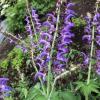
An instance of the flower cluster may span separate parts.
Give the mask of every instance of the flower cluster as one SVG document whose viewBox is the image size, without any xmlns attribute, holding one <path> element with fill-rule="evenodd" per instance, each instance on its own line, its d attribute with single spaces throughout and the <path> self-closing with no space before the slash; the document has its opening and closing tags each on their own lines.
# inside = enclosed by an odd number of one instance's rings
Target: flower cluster
<svg viewBox="0 0 100 100">
<path fill-rule="evenodd" d="M 42 76 L 44 75 L 40 73 L 43 72 L 44 69 L 47 69 L 47 65 L 50 60 L 50 53 L 51 47 L 51 43 L 53 39 L 52 38 L 52 34 L 55 30 L 54 24 L 55 26 L 56 19 L 53 14 L 47 14 L 47 19 L 48 17 L 47 21 L 43 22 L 41 29 L 39 41 L 38 46 L 39 44 L 38 48 L 39 47 L 40 52 L 38 56 L 36 58 L 37 62 L 37 66 L 38 65 L 40 70 L 39 75 L 39 76 L 42 75 Z"/>
<path fill-rule="evenodd" d="M 95 54 L 96 58 L 97 64 L 96 62 L 97 67 L 96 71 L 98 75 L 99 74 L 100 76 L 100 15 L 98 12 L 94 15 L 93 19 L 89 16 L 88 16 L 85 18 L 87 23 L 86 27 L 85 28 L 84 34 L 85 32 L 85 34 L 82 38 L 82 39 L 86 46 L 86 42 L 87 43 L 89 47 L 91 43 L 93 41 L 95 41 L 96 45 L 96 49 L 95 47 L 96 51 L 95 49 L 96 53 L 96 56 Z M 85 59 L 84 60 L 83 62 L 86 62 L 83 64 L 88 65 L 89 63 L 89 59 L 88 52 L 85 52 L 83 55 Z M 95 40 L 92 40 L 92 27 L 95 26 L 95 30 L 94 28 L 95 32 Z"/>
<path fill-rule="evenodd" d="M 0 98 L 4 98 L 5 96 L 9 96 L 9 92 L 11 91 L 11 87 L 7 86 L 7 81 L 10 79 L 6 78 L 0 78 L 0 95 L 1 93 Z"/>
<path fill-rule="evenodd" d="M 38 15 L 36 14 L 36 10 L 33 9 L 31 15 L 32 15 L 32 20 L 30 22 L 31 16 L 26 16 L 26 19 L 25 20 L 28 23 L 26 24 L 26 29 L 28 33 L 30 33 L 30 35 L 33 34 L 33 33 L 35 34 L 38 33 L 40 31 L 41 24 L 38 18 Z M 34 29 L 34 32 L 33 32 Z M 35 33 L 34 33 L 35 32 Z"/>
<path fill-rule="evenodd" d="M 94 17 L 93 19 L 93 23 L 96 27 L 96 42 L 97 46 L 96 51 L 96 55 L 97 65 L 96 63 L 97 67 L 96 71 L 99 76 L 100 74 L 100 13 L 97 12 Z"/>
<path fill-rule="evenodd" d="M 75 17 L 76 13 L 72 10 L 69 8 L 72 7 L 76 4 L 70 3 L 69 3 L 66 8 L 65 13 L 64 21 L 64 25 L 60 33 L 60 37 L 59 38 L 60 40 L 58 46 L 57 58 L 55 63 L 54 63 L 56 67 L 61 68 L 65 67 L 68 60 L 67 54 L 68 54 L 70 50 L 69 50 L 68 46 L 72 43 L 72 39 L 74 36 L 74 35 L 71 30 L 74 26 L 74 23 L 71 21 L 72 17 Z"/>
<path fill-rule="evenodd" d="M 90 16 L 87 16 L 85 17 L 86 25 L 84 29 L 84 35 L 82 36 L 82 40 L 85 46 L 86 44 L 90 47 L 91 42 L 92 38 L 91 34 L 92 32 L 91 28 L 92 30 L 92 20 Z M 89 55 L 87 49 L 86 51 L 81 53 L 83 57 L 83 65 L 86 66 L 89 64 Z"/>
</svg>

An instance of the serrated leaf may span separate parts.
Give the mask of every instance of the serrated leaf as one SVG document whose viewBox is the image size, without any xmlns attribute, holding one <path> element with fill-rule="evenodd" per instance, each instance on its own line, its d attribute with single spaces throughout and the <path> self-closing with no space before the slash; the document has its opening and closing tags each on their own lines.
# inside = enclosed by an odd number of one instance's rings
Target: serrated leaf
<svg viewBox="0 0 100 100">
<path fill-rule="evenodd" d="M 54 91 L 52 94 L 51 99 L 52 100 L 61 100 L 61 99 L 58 94 L 59 92 Z"/>
<path fill-rule="evenodd" d="M 84 86 L 83 82 L 76 82 L 77 85 L 76 90 L 78 90 L 82 87 Z"/>
<path fill-rule="evenodd" d="M 80 90 L 83 95 L 84 93 L 84 96 L 87 96 L 91 94 L 91 92 L 98 93 L 99 93 L 98 89 L 99 87 L 96 82 L 92 81 L 91 80 L 89 84 L 88 84 L 85 82 L 79 82 L 75 83 L 77 84 L 76 90 Z"/>
<path fill-rule="evenodd" d="M 33 87 L 31 87 L 29 91 L 26 99 L 24 100 L 35 100 L 32 98 L 36 98 L 36 96 L 41 96 L 42 94 L 40 88 L 40 84 L 38 83 Z"/>
<path fill-rule="evenodd" d="M 63 100 L 73 100 L 74 97 L 74 100 L 81 100 L 80 96 L 75 96 L 72 92 L 68 91 L 69 92 L 64 91 L 66 92 L 62 92 L 59 94 L 62 99 L 63 97 Z"/>
</svg>

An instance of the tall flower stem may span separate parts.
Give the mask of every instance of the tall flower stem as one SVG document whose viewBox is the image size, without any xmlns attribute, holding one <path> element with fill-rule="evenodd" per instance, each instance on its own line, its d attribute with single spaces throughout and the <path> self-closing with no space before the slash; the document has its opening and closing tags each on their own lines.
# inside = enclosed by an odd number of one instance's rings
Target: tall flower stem
<svg viewBox="0 0 100 100">
<path fill-rule="evenodd" d="M 92 35 L 92 41 L 91 45 L 90 58 L 88 70 L 88 73 L 87 84 L 91 83 L 90 82 L 91 74 L 92 64 L 92 60 L 94 49 L 94 41 L 95 37 L 94 39 L 95 35 L 95 24 L 93 22 Z M 97 13 L 99 1 L 97 1 L 96 4 L 96 12 L 94 13 Z"/>
<path fill-rule="evenodd" d="M 30 36 L 31 44 L 31 55 L 32 63 L 37 74 L 39 72 L 36 66 L 34 58 L 33 47 L 33 38 L 34 37 Z M 31 23 L 33 28 L 36 41 L 37 43 L 38 39 L 36 33 L 35 27 L 33 22 L 31 13 L 30 13 L 28 0 L 26 0 L 26 4 L 29 16 L 30 16 Z M 46 92 L 41 78 L 39 76 L 39 78 L 42 88 L 44 94 L 46 97 Z"/>
<path fill-rule="evenodd" d="M 52 44 L 51 49 L 50 55 L 50 59 L 52 59 L 53 52 L 55 44 L 56 38 L 58 33 L 58 29 L 60 17 L 60 5 L 57 10 L 57 16 L 56 29 L 54 35 Z M 50 61 L 48 65 L 48 74 L 47 87 L 47 97 L 49 95 L 50 89 L 50 79 L 51 69 L 52 61 Z"/>
<path fill-rule="evenodd" d="M 31 53 L 32 63 L 37 74 L 39 72 L 37 68 L 34 60 L 33 51 L 31 49 Z M 42 88 L 44 94 L 46 97 L 46 91 L 43 84 L 42 80 L 39 76 L 39 78 Z"/>
<path fill-rule="evenodd" d="M 30 17 L 30 19 L 33 29 L 36 41 L 37 42 L 38 42 L 38 38 L 37 37 L 35 27 L 33 22 L 31 12 L 30 14 L 29 4 L 28 0 L 26 0 L 26 4 L 28 13 Z"/>
<path fill-rule="evenodd" d="M 92 60 L 94 49 L 94 36 L 95 30 L 95 26 L 93 24 L 92 35 L 92 41 L 91 45 L 90 58 L 88 70 L 88 73 L 87 84 L 89 84 L 91 75 L 92 64 Z"/>
</svg>

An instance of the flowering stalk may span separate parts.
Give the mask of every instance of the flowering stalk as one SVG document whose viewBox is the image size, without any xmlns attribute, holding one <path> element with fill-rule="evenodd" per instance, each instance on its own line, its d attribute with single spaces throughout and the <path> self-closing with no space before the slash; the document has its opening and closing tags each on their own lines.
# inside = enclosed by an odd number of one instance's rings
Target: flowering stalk
<svg viewBox="0 0 100 100">
<path fill-rule="evenodd" d="M 92 35 L 92 41 L 91 45 L 90 58 L 89 64 L 88 73 L 87 84 L 89 84 L 90 80 L 91 71 L 92 67 L 92 60 L 94 49 L 94 36 L 95 30 L 95 26 L 93 24 Z"/>
<path fill-rule="evenodd" d="M 31 28 L 29 24 L 29 21 L 28 16 L 26 19 L 27 23 L 29 26 L 28 25 L 29 30 L 27 31 L 30 31 L 30 35 L 31 47 L 31 52 L 30 50 L 31 54 L 32 63 L 35 69 L 36 73 L 40 72 L 39 71 L 36 66 L 34 58 L 34 52 L 33 54 L 34 50 L 33 45 L 34 44 L 33 40 L 33 36 Z M 33 17 L 35 16 L 33 13 L 35 13 L 35 10 L 33 10 L 32 14 L 33 14 L 33 16 L 31 15 L 28 5 L 29 7 L 28 0 L 26 0 L 26 3 L 28 12 L 30 19 L 33 29 L 36 41 L 37 43 L 38 39 L 36 33 L 35 25 L 34 24 L 32 18 Z M 46 94 L 44 86 L 41 78 L 39 77 L 40 82 L 43 90 L 44 95 L 46 96 Z"/>
<path fill-rule="evenodd" d="M 94 42 L 95 30 L 95 24 L 93 22 L 92 35 L 92 41 L 91 45 L 90 58 L 89 62 L 88 73 L 87 84 L 91 83 L 90 82 L 91 73 L 92 65 L 92 60 L 94 49 Z M 96 13 L 97 13 L 99 1 L 97 1 L 96 4 Z"/>
<path fill-rule="evenodd" d="M 26 4 L 28 13 L 29 14 L 31 23 L 33 28 L 36 40 L 37 43 L 38 39 L 36 33 L 35 26 L 33 22 L 31 13 L 30 13 L 28 0 L 26 0 Z"/>
<path fill-rule="evenodd" d="M 53 39 L 52 46 L 51 46 L 50 59 L 52 60 L 52 57 L 54 48 L 57 35 L 58 31 L 58 27 L 60 18 L 60 8 L 61 4 L 58 8 L 57 6 L 57 17 L 56 28 Z M 48 68 L 48 73 L 47 86 L 47 97 L 49 95 L 50 89 L 50 81 L 51 67 L 52 62 L 53 61 L 49 61 Z M 62 1 L 59 2 L 62 3 Z"/>
</svg>

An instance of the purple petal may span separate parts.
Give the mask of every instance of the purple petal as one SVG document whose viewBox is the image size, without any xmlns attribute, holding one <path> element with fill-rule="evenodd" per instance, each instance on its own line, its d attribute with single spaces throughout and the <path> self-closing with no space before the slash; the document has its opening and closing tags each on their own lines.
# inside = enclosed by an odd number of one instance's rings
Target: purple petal
<svg viewBox="0 0 100 100">
<path fill-rule="evenodd" d="M 96 50 L 96 56 L 97 60 L 100 60 L 100 50 Z"/>
<path fill-rule="evenodd" d="M 100 47 L 100 36 L 98 34 L 96 37 L 96 42 Z"/>
<path fill-rule="evenodd" d="M 8 83 L 6 82 L 10 79 L 6 78 L 0 78 L 0 85 L 4 85 Z"/>
<path fill-rule="evenodd" d="M 38 72 L 37 74 L 36 72 L 35 79 L 36 81 L 38 78 L 42 78 L 43 81 L 46 81 L 46 74 L 42 73 L 43 72 Z"/>
<path fill-rule="evenodd" d="M 69 8 L 75 6 L 75 3 L 69 3 L 68 5 L 67 3 L 67 8 Z"/>
<path fill-rule="evenodd" d="M 90 44 L 92 39 L 90 38 L 92 38 L 91 35 L 85 35 L 82 37 L 82 41 L 83 40 L 88 43 Z"/>
</svg>

